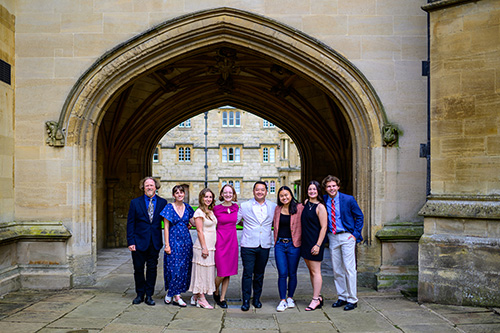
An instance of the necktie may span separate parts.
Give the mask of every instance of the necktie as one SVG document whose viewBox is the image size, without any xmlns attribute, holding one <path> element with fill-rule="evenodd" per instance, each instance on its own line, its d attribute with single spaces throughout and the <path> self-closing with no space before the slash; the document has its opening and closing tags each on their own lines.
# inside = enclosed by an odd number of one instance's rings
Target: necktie
<svg viewBox="0 0 500 333">
<path fill-rule="evenodd" d="M 332 233 L 335 234 L 336 234 L 336 221 L 335 206 L 333 198 L 331 202 L 332 204 L 331 215 L 332 229 Z"/>
<path fill-rule="evenodd" d="M 153 220 L 154 210 L 153 198 L 150 198 L 148 209 L 148 213 L 150 222 L 151 224 Z"/>
</svg>

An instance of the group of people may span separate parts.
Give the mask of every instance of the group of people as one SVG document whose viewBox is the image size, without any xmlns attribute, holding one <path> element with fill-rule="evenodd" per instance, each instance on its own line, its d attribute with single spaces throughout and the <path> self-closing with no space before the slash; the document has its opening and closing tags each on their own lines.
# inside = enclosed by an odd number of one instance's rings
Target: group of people
<svg viewBox="0 0 500 333">
<path fill-rule="evenodd" d="M 297 285 L 297 271 L 301 256 L 309 269 L 313 293 L 312 300 L 304 310 L 313 311 L 323 306 L 321 264 L 327 238 L 331 255 L 338 298 L 333 307 L 342 307 L 347 311 L 357 307 L 356 269 L 355 250 L 356 243 L 362 241 L 363 214 L 354 197 L 339 192 L 340 180 L 336 177 L 328 175 L 320 185 L 317 181 L 308 182 L 307 197 L 303 204 L 298 202 L 289 187 L 283 185 L 278 191 L 276 204 L 266 199 L 267 183 L 259 181 L 253 185 L 254 198 L 238 206 L 236 190 L 228 183 L 222 187 L 218 198 L 221 203 L 217 205 L 215 194 L 207 187 L 199 193 L 199 206 L 195 212 L 190 205 L 184 202 L 185 190 L 180 184 L 171 189 L 175 202 L 169 203 L 155 194 L 160 185 L 156 179 L 147 177 L 141 181 L 140 187 L 145 194 L 131 201 L 127 223 L 127 235 L 128 247 L 132 254 L 137 297 L 133 300 L 133 304 L 145 303 L 149 305 L 155 305 L 153 298 L 159 250 L 164 249 L 164 275 L 166 295 L 163 302 L 183 307 L 188 306 L 180 295 L 188 291 L 193 293 L 190 303 L 199 307 L 213 309 L 205 295 L 212 295 L 216 304 L 223 309 L 228 307 L 226 298 L 230 277 L 238 274 L 238 245 L 236 225 L 242 223 L 243 227 L 240 252 L 243 266 L 243 273 L 241 278 L 242 298 L 241 311 L 249 311 L 251 302 L 256 309 L 262 307 L 261 299 L 265 270 L 273 244 L 278 275 L 278 288 L 280 300 L 276 310 L 280 312 L 295 306 L 294 295 Z M 196 226 L 197 238 L 193 245 L 189 229 L 192 225 Z M 164 228 L 164 241 L 161 232 L 163 222 Z M 322 187 L 327 194 L 322 195 Z"/>
</svg>

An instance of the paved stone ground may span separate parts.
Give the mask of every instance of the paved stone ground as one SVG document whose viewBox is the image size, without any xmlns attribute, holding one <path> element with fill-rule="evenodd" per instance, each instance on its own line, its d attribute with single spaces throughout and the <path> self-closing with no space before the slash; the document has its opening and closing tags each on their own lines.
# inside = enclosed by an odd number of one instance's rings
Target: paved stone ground
<svg viewBox="0 0 500 333">
<path fill-rule="evenodd" d="M 97 283 L 93 288 L 58 291 L 36 291 L 20 290 L 0 297 L 0 332 L 145 332 L 184 331 L 199 332 L 306 332 L 310 330 L 316 332 L 500 332 L 500 317 L 498 309 L 438 305 L 434 304 L 420 304 L 397 293 L 381 293 L 367 289 L 360 289 L 358 308 L 348 312 L 330 307 L 335 298 L 331 266 L 328 258 L 323 263 L 325 308 L 311 312 L 303 311 L 310 301 L 311 289 L 307 268 L 302 261 L 299 268 L 299 286 L 295 296 L 297 307 L 278 314 L 275 309 L 278 303 L 277 276 L 273 254 L 266 270 L 262 308 L 244 312 L 240 311 L 240 277 L 233 277 L 230 282 L 228 297 L 230 307 L 226 310 L 221 309 L 207 310 L 194 307 L 181 308 L 163 303 L 163 279 L 160 267 L 155 296 L 156 306 L 132 305 L 131 302 L 135 295 L 130 254 L 126 248 L 102 250 L 98 255 Z M 187 302 L 191 295 L 187 293 L 184 298 Z"/>
</svg>

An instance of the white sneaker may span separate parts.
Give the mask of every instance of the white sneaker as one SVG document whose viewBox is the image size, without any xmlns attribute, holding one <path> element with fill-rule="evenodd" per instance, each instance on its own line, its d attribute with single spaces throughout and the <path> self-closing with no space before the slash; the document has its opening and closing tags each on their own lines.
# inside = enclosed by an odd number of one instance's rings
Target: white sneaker
<svg viewBox="0 0 500 333">
<path fill-rule="evenodd" d="M 172 297 L 170 297 L 166 295 L 164 299 L 165 304 L 170 304 L 172 301 Z"/>
<path fill-rule="evenodd" d="M 289 308 L 293 308 L 295 307 L 295 303 L 293 299 L 290 297 L 288 297 L 286 301 L 287 303 L 287 307 Z"/>
<path fill-rule="evenodd" d="M 279 305 L 278 305 L 276 310 L 279 312 L 282 312 L 286 310 L 288 306 L 286 301 L 285 300 L 281 300 L 283 301 L 280 301 Z"/>
</svg>

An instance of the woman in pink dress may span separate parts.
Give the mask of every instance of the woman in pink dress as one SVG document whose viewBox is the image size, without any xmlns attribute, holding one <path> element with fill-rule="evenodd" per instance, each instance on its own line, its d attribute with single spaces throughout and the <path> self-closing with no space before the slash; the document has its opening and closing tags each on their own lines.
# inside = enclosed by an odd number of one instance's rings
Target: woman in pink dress
<svg viewBox="0 0 500 333">
<path fill-rule="evenodd" d="M 222 201 L 222 204 L 216 205 L 213 210 L 218 222 L 217 227 L 217 239 L 215 247 L 215 261 L 217 276 L 215 281 L 216 285 L 216 289 L 213 295 L 216 303 L 222 308 L 227 308 L 226 295 L 231 275 L 237 275 L 238 271 L 238 245 L 236 229 L 236 225 L 239 206 L 235 203 L 237 200 L 237 195 L 233 186 L 226 184 L 221 188 L 219 200 Z"/>
</svg>

